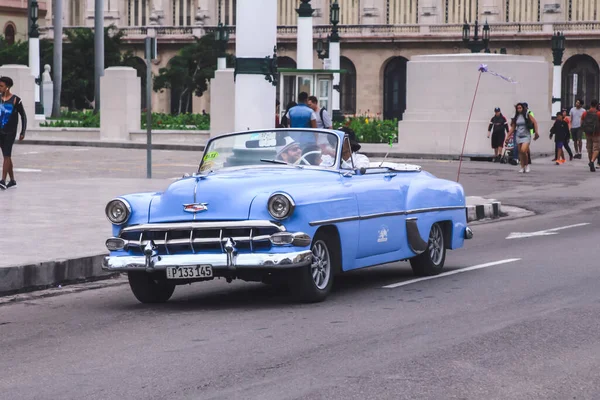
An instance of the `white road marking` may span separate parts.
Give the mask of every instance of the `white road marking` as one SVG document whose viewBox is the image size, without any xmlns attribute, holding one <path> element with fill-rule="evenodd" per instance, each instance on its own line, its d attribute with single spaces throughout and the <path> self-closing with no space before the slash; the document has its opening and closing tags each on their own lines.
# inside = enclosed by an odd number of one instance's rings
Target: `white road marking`
<svg viewBox="0 0 600 400">
<path fill-rule="evenodd" d="M 42 172 L 42 170 L 41 169 L 37 169 L 21 168 L 14 168 L 14 171 L 17 172 Z"/>
<path fill-rule="evenodd" d="M 40 152 L 36 151 L 30 151 L 32 152 L 26 152 L 20 154 L 22 155 L 38 154 L 40 154 Z"/>
<path fill-rule="evenodd" d="M 451 271 L 437 275 L 424 277 L 392 284 L 382 287 L 385 288 L 395 288 L 415 283 L 433 279 L 441 278 L 447 276 L 461 273 L 479 269 L 486 268 L 498 265 L 510 263 L 515 262 L 521 260 L 520 258 L 515 258 L 511 259 L 507 259 L 473 266 Z"/>
<path fill-rule="evenodd" d="M 578 227 L 585 226 L 591 223 L 580 223 L 578 224 L 571 225 L 555 228 L 533 232 L 513 232 L 505 239 L 513 239 L 533 237 L 554 235 L 558 233 L 558 231 Z"/>
</svg>

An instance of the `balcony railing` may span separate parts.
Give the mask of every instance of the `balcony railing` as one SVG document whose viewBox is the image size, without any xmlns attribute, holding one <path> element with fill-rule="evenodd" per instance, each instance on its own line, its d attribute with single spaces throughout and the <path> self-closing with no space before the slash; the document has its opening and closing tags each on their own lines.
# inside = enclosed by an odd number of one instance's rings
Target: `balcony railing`
<svg viewBox="0 0 600 400">
<path fill-rule="evenodd" d="M 376 41 L 380 38 L 401 37 L 412 38 L 444 38 L 453 39 L 462 35 L 462 24 L 420 25 L 380 25 L 339 25 L 339 32 L 343 40 L 367 40 L 371 38 Z M 593 33 L 600 36 L 600 22 L 594 21 L 587 22 L 537 23 L 489 23 L 492 36 L 529 35 L 527 34 L 538 35 L 544 32 L 550 35 L 555 31 L 561 31 L 567 35 L 588 34 Z M 125 40 L 132 40 L 140 39 L 148 34 L 148 29 L 153 29 L 159 37 L 168 37 L 181 40 L 192 40 L 194 35 L 201 35 L 203 31 L 209 33 L 216 31 L 216 26 L 141 26 L 133 27 L 129 26 L 118 28 L 125 32 Z M 297 33 L 297 26 L 279 26 L 277 30 L 279 40 L 295 40 Z M 313 30 L 314 37 L 327 36 L 331 31 L 331 27 L 327 25 L 314 25 Z M 52 27 L 39 28 L 42 36 L 52 36 Z M 235 39 L 235 26 L 228 26 L 230 38 Z M 85 27 L 66 27 L 65 30 Z"/>
</svg>

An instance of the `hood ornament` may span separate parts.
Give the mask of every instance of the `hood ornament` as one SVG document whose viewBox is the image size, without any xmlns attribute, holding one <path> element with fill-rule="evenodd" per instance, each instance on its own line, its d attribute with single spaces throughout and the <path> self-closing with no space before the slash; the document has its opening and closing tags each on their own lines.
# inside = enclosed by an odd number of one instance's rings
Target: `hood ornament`
<svg viewBox="0 0 600 400">
<path fill-rule="evenodd" d="M 184 204 L 183 207 L 185 212 L 195 213 L 205 211 L 209 210 L 208 209 L 208 203 L 191 203 L 189 204 Z"/>
</svg>

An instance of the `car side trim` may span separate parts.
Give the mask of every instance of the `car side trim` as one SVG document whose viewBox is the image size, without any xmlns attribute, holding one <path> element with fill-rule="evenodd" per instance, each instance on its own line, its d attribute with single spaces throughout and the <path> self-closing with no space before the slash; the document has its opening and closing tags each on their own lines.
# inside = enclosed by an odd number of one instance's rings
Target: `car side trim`
<svg viewBox="0 0 600 400">
<path fill-rule="evenodd" d="M 414 218 L 406 218 L 406 226 L 407 238 L 410 249 L 417 255 L 422 253 L 428 248 L 428 243 L 424 241 L 421 237 L 417 224 L 417 218 L 413 217 Z"/>
<path fill-rule="evenodd" d="M 370 214 L 362 216 L 356 216 L 337 218 L 330 219 L 324 220 L 313 221 L 308 224 L 311 226 L 315 226 L 336 223 L 348 222 L 352 221 L 361 220 L 365 220 L 393 216 L 408 215 L 412 215 L 422 213 L 431 212 L 435 212 L 466 209 L 466 206 L 447 206 L 445 207 L 435 207 L 416 209 L 401 211 L 388 212 L 382 213 Z"/>
</svg>

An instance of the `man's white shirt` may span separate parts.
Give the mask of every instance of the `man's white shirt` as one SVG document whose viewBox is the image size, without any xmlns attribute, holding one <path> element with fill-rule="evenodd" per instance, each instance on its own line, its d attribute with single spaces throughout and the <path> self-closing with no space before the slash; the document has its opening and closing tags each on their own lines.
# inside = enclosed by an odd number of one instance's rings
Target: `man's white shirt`
<svg viewBox="0 0 600 400">
<path fill-rule="evenodd" d="M 362 168 L 369 168 L 370 164 L 368 157 L 364 155 L 356 153 L 352 153 L 351 160 L 342 160 L 341 167 L 343 169 Z"/>
</svg>

